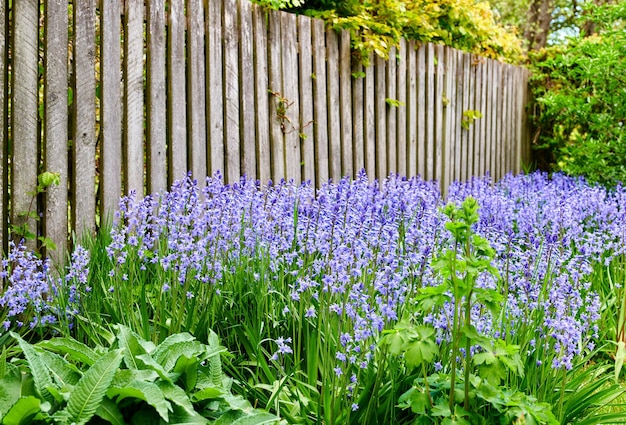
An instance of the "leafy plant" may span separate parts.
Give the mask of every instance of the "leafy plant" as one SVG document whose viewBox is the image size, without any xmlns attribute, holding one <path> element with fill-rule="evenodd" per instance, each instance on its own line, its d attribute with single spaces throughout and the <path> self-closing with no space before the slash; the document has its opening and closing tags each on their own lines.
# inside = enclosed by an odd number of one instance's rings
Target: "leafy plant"
<svg viewBox="0 0 626 425">
<path fill-rule="evenodd" d="M 537 129 L 534 146 L 543 158 L 544 166 L 563 171 L 571 175 L 582 175 L 590 181 L 611 185 L 626 181 L 626 141 L 624 134 L 626 111 L 626 90 L 624 90 L 626 70 L 626 34 L 623 29 L 623 23 L 626 18 L 626 3 L 620 2 L 614 4 L 591 8 L 585 16 L 597 24 L 598 34 L 589 36 L 584 34 L 570 39 L 567 45 L 550 48 L 539 53 L 534 59 L 533 90 L 536 101 L 533 119 Z"/>
<path fill-rule="evenodd" d="M 172 335 L 157 346 L 143 339 L 123 325 L 116 325 L 117 333 L 112 346 L 91 348 L 73 339 L 64 337 L 45 340 L 33 345 L 25 341 L 16 333 L 11 334 L 16 339 L 23 358 L 14 357 L 10 364 L 4 359 L 0 368 L 0 424 L 62 423 L 86 424 L 96 416 L 112 424 L 168 423 L 229 423 L 264 424 L 277 423 L 280 418 L 254 408 L 241 397 L 230 393 L 231 380 L 222 373 L 220 355 L 226 350 L 220 346 L 216 334 L 210 333 L 209 344 L 202 344 L 186 333 Z"/>
<path fill-rule="evenodd" d="M 474 110 L 465 110 L 462 117 L 461 124 L 462 128 L 466 130 L 469 130 L 470 126 L 474 123 L 476 119 L 479 119 L 483 117 L 483 115 L 480 111 Z"/>
</svg>

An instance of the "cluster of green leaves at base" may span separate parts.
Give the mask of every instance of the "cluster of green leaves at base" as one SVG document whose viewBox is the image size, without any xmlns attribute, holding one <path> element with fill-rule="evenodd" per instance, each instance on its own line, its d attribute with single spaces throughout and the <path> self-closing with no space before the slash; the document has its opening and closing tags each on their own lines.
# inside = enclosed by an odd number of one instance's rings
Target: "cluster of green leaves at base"
<svg viewBox="0 0 626 425">
<path fill-rule="evenodd" d="M 541 165 L 573 175 L 583 175 L 590 181 L 610 185 L 626 181 L 626 1 L 617 4 L 591 8 L 588 15 L 597 23 L 598 33 L 590 36 L 583 35 L 571 39 L 567 45 L 552 47 L 539 52 L 534 59 L 533 95 L 535 99 L 534 123 L 537 129 L 534 144 L 542 161 Z"/>
<path fill-rule="evenodd" d="M 398 46 L 400 38 L 447 45 L 468 52 L 511 63 L 518 63 L 523 60 L 524 52 L 521 41 L 514 29 L 505 27 L 498 22 L 488 3 L 484 1 L 468 0 L 368 0 L 312 0 L 308 1 L 292 0 L 253 0 L 259 4 L 275 9 L 283 9 L 323 19 L 334 28 L 350 30 L 353 50 L 366 65 L 372 52 L 387 59 L 392 46 Z"/>
<path fill-rule="evenodd" d="M 243 397 L 233 395 L 230 390 L 231 380 L 222 373 L 220 354 L 225 350 L 219 343 L 217 335 L 212 332 L 207 345 L 203 344 L 187 333 L 173 334 L 157 346 L 141 338 L 125 326 L 117 325 L 117 336 L 109 335 L 110 346 L 93 349 L 71 338 L 55 338 L 32 345 L 16 334 L 11 335 L 17 340 L 20 356 L 13 356 L 8 363 L 6 348 L 0 361 L 0 424 L 7 425 L 38 424 L 97 424 L 102 423 L 121 424 L 238 424 L 256 425 L 279 423 L 279 418 L 266 412 L 255 409 Z"/>
</svg>

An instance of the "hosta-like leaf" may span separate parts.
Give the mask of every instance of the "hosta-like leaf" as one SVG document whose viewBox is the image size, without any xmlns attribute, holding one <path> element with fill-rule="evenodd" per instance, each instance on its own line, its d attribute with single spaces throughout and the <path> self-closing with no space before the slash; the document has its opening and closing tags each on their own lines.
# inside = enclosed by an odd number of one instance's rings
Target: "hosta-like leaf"
<svg viewBox="0 0 626 425">
<path fill-rule="evenodd" d="M 186 342 L 190 342 L 196 340 L 190 333 L 182 332 L 184 333 L 179 333 L 168 336 L 165 340 L 158 345 L 152 354 L 152 357 L 158 362 L 162 364 L 165 358 L 166 358 L 171 346 L 179 343 Z"/>
<path fill-rule="evenodd" d="M 5 369 L 2 379 L 0 379 L 0 423 L 2 423 L 2 417 L 16 402 L 20 398 L 21 392 L 22 377 L 19 369 L 14 365 L 5 362 L 3 365 Z"/>
<path fill-rule="evenodd" d="M 157 352 L 153 357 L 154 360 L 163 366 L 163 369 L 167 372 L 171 372 L 179 358 L 183 356 L 192 359 L 197 357 L 204 352 L 204 345 L 197 341 L 182 341 L 169 345 L 167 350 L 161 351 L 159 353 L 159 357 L 156 357 Z"/>
<path fill-rule="evenodd" d="M 159 380 L 156 384 L 160 389 L 164 397 L 175 405 L 183 409 L 187 414 L 191 415 L 195 415 L 195 410 L 193 405 L 190 400 L 188 395 L 183 389 L 176 385 L 170 382 Z"/>
<path fill-rule="evenodd" d="M 17 334 L 12 332 L 11 336 L 16 339 L 27 361 L 33 380 L 37 394 L 47 402 L 54 403 L 54 398 L 47 388 L 53 386 L 53 382 L 48 370 L 42 358 L 40 349 L 37 349 L 25 341 Z"/>
<path fill-rule="evenodd" d="M 111 387 L 115 387 L 122 388 L 128 385 L 132 382 L 136 381 L 155 382 L 160 377 L 156 372 L 152 370 L 132 369 L 120 369 L 115 372 L 114 380 L 111 383 Z"/>
<path fill-rule="evenodd" d="M 142 400 L 154 408 L 162 419 L 167 422 L 168 420 L 168 413 L 171 409 L 171 405 L 164 397 L 160 387 L 154 383 L 150 382 L 135 381 L 122 388 L 111 387 L 107 392 L 107 396 L 112 399 L 114 399 L 119 403 L 122 399 L 131 398 Z"/>
<path fill-rule="evenodd" d="M 74 386 L 79 380 L 82 375 L 75 366 L 70 363 L 58 354 L 47 351 L 41 351 L 41 355 L 53 379 L 59 388 L 66 386 Z"/>
<path fill-rule="evenodd" d="M 90 366 L 94 363 L 96 359 L 100 357 L 95 351 L 86 345 L 72 338 L 53 338 L 53 339 L 41 341 L 35 345 L 57 353 L 67 354 L 71 360 L 80 362 Z"/>
<path fill-rule="evenodd" d="M 28 396 L 19 398 L 2 419 L 2 425 L 26 425 L 32 423 L 32 419 L 41 411 L 41 401 L 37 398 L 33 396 Z"/>
<path fill-rule="evenodd" d="M 94 415 L 104 398 L 114 376 L 115 372 L 120 366 L 123 356 L 123 349 L 118 349 L 109 352 L 96 361 L 92 367 L 86 372 L 77 384 L 69 399 L 65 410 L 70 417 L 72 421 L 79 425 L 84 424 Z"/>
<path fill-rule="evenodd" d="M 245 414 L 235 419 L 227 416 L 227 414 L 223 415 L 219 419 L 215 421 L 214 425 L 263 425 L 274 424 L 279 422 L 280 418 L 267 412 L 261 411 L 254 411 L 249 414 Z"/>
<path fill-rule="evenodd" d="M 112 425 L 127 425 L 122 414 L 119 410 L 117 403 L 105 397 L 100 404 L 95 414 L 99 417 L 107 421 Z"/>
<path fill-rule="evenodd" d="M 198 413 L 194 412 L 190 414 L 185 410 L 181 409 L 174 405 L 174 412 L 170 416 L 169 424 L 184 425 L 204 425 L 210 422 Z"/>
<path fill-rule="evenodd" d="M 115 326 L 118 330 L 117 336 L 119 347 L 124 349 L 124 364 L 130 369 L 138 369 L 142 367 L 137 362 L 137 356 L 147 354 L 147 352 L 143 346 L 139 343 L 140 337 L 129 328 L 123 325 L 117 325 Z"/>
<path fill-rule="evenodd" d="M 136 356 L 135 360 L 139 368 L 147 370 L 151 370 L 157 373 L 161 379 L 168 381 L 172 380 L 162 366 L 153 359 L 148 353 Z"/>
</svg>

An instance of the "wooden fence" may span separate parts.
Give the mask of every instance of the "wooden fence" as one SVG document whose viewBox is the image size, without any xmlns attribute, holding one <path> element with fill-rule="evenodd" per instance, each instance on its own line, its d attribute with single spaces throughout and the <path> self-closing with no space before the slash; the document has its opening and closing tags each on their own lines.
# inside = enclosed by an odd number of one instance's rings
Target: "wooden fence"
<svg viewBox="0 0 626 425">
<path fill-rule="evenodd" d="M 319 183 L 365 170 L 371 178 L 381 179 L 391 173 L 437 179 L 445 188 L 449 182 L 488 172 L 497 179 L 509 171 L 518 172 L 529 151 L 524 108 L 527 97 L 527 70 L 437 45 L 403 42 L 388 61 L 375 57 L 366 69 L 351 60 L 349 33 L 326 30 L 320 20 L 279 12 L 269 12 L 244 0 L 176 0 L 142 0 L 16 0 L 0 3 L 0 108 L 3 124 L 0 129 L 0 210 L 4 217 L 0 237 L 6 250 L 9 223 L 22 224 L 26 221 L 58 244 L 57 256 L 65 250 L 68 233 L 95 230 L 97 218 L 114 210 L 121 195 L 133 190 L 140 194 L 158 192 L 190 170 L 197 179 L 220 170 L 228 183 L 245 174 L 264 181 L 285 178 Z M 60 172 L 61 184 L 32 201 L 38 173 L 45 171 Z M 40 211 L 40 221 L 22 216 L 26 211 Z M 474 120 L 475 110 L 483 116 Z"/>
</svg>

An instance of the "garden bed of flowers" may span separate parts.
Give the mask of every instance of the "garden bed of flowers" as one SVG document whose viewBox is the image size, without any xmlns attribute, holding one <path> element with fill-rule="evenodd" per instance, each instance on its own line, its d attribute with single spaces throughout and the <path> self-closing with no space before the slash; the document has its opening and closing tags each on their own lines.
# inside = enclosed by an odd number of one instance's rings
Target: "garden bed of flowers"
<svg viewBox="0 0 626 425">
<path fill-rule="evenodd" d="M 98 347 L 100 355 L 118 366 L 141 369 L 128 353 L 139 357 L 144 368 L 156 371 L 153 379 L 187 380 L 180 386 L 195 404 L 212 388 L 222 391 L 211 400 L 191 407 L 163 393 L 164 405 L 145 395 L 135 403 L 157 412 L 166 423 L 177 423 L 162 412 L 201 410 L 204 419 L 234 423 L 246 412 L 270 411 L 264 422 L 347 424 L 400 423 L 619 423 L 624 419 L 620 407 L 611 406 L 623 391 L 618 380 L 624 353 L 624 262 L 626 230 L 626 189 L 589 185 L 582 179 L 536 172 L 492 182 L 489 176 L 451 185 L 444 200 L 435 183 L 393 176 L 373 184 L 365 174 L 316 187 L 284 181 L 263 185 L 248 178 L 227 186 L 217 174 L 200 184 L 189 177 L 176 182 L 167 193 L 139 198 L 132 195 L 121 200 L 113 225 L 96 238 L 76 247 L 63 278 L 54 278 L 49 262 L 13 244 L 1 270 L 5 283 L 0 297 L 1 343 L 16 341 L 13 363 L 36 361 L 27 355 L 30 349 L 68 355 L 69 338 L 84 349 Z M 145 355 L 165 361 L 157 346 L 175 347 L 180 335 L 208 348 L 175 357 L 169 366 L 176 372 L 180 359 L 200 356 L 200 362 L 172 377 L 147 361 Z M 214 365 L 217 346 L 224 348 L 211 385 L 196 388 L 195 371 Z M 100 400 L 123 400 L 109 389 Z M 111 421 L 96 405 L 92 416 Z"/>
</svg>

